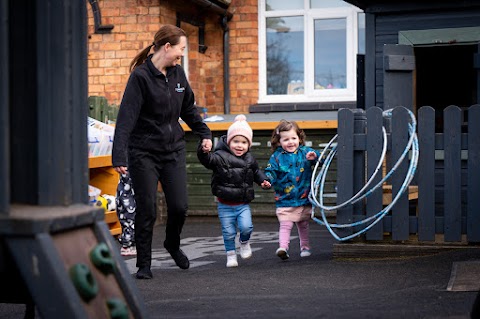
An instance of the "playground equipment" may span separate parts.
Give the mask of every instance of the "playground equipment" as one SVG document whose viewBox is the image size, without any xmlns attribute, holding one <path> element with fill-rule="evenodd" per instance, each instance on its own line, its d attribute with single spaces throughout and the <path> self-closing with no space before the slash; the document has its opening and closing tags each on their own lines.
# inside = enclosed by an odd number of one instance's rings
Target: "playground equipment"
<svg viewBox="0 0 480 319">
<path fill-rule="evenodd" d="M 28 9 L 17 1 L 2 1 L 0 5 L 0 130 L 0 173 L 2 177 L 0 188 L 0 275 L 3 279 L 0 299 L 1 303 L 22 303 L 27 304 L 25 318 L 33 318 L 37 312 L 41 318 L 146 318 L 145 306 L 105 222 L 103 209 L 88 205 L 87 77 L 86 6 L 84 2 L 71 0 L 40 2 Z M 19 77 L 27 70 L 30 76 Z"/>
</svg>

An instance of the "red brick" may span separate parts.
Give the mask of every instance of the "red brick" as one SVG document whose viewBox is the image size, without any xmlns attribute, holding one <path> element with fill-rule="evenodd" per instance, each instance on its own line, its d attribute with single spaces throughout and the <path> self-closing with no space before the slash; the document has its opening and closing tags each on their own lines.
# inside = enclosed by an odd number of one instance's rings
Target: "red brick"
<svg viewBox="0 0 480 319">
<path fill-rule="evenodd" d="M 129 68 L 131 61 L 141 49 L 149 45 L 161 25 L 167 23 L 176 24 L 176 11 L 170 3 L 153 0 L 104 0 L 99 2 L 105 21 L 110 21 L 115 26 L 111 34 L 101 35 L 93 34 L 93 15 L 88 9 L 89 37 L 88 47 L 89 83 L 89 94 L 104 95 L 111 104 L 119 104 L 129 75 Z M 248 103 L 255 103 L 258 98 L 258 51 L 257 19 L 257 0 L 233 0 L 230 8 L 231 12 L 235 11 L 233 18 L 229 23 L 230 33 L 230 83 L 231 111 L 237 113 L 248 111 Z M 198 27 L 182 22 L 181 26 L 188 34 L 189 51 L 188 55 L 189 73 L 189 80 L 196 97 L 197 104 L 208 107 L 210 112 L 223 112 L 223 97 L 224 93 L 223 78 L 223 31 L 218 22 L 218 16 L 208 15 L 205 19 L 205 44 L 208 48 L 205 54 L 198 53 Z M 243 99 L 238 99 L 240 91 Z"/>
</svg>

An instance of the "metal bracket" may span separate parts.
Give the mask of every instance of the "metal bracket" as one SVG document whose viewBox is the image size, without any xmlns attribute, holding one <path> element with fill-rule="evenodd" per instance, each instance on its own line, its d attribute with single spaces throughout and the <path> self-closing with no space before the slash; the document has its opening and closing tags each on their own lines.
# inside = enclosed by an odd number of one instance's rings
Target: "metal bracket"
<svg viewBox="0 0 480 319">
<path fill-rule="evenodd" d="M 95 33 L 97 34 L 101 34 L 110 33 L 114 26 L 110 24 L 104 25 L 102 25 L 101 20 L 101 14 L 100 9 L 98 5 L 98 0 L 89 0 L 90 6 L 91 4 L 93 14 L 94 22 Z"/>
<path fill-rule="evenodd" d="M 204 44 L 205 42 L 205 30 L 204 26 L 200 26 L 199 29 L 198 39 L 199 43 L 199 49 L 198 49 L 200 53 L 204 54 L 208 48 L 209 47 Z"/>
</svg>

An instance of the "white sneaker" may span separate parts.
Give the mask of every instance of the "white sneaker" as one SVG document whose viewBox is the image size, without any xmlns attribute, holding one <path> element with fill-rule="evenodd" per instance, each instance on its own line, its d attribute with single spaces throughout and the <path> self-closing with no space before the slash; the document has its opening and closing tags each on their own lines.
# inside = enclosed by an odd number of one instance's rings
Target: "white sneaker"
<svg viewBox="0 0 480 319">
<path fill-rule="evenodd" d="M 286 249 L 282 248 L 278 248 L 276 251 L 276 255 L 283 260 L 287 260 L 289 257 L 288 251 Z"/>
<path fill-rule="evenodd" d="M 247 242 L 240 242 L 240 254 L 242 259 L 247 259 L 251 257 L 252 257 L 252 251 L 250 246 L 249 241 L 245 241 Z"/>
<path fill-rule="evenodd" d="M 305 249 L 301 251 L 300 256 L 303 257 L 307 257 L 311 256 L 311 254 L 310 250 L 306 249 Z"/>
<path fill-rule="evenodd" d="M 238 265 L 236 251 L 228 251 L 227 254 L 227 260 L 226 267 L 230 268 L 231 267 L 237 267 Z"/>
<path fill-rule="evenodd" d="M 131 246 L 129 247 L 122 247 L 120 251 L 121 255 L 124 256 L 135 256 L 137 253 L 136 248 L 135 246 Z"/>
</svg>

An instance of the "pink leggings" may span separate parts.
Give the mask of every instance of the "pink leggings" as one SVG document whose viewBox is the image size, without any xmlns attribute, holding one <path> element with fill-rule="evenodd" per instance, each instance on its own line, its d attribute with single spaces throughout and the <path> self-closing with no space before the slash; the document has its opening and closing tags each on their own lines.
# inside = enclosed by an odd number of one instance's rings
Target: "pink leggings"
<svg viewBox="0 0 480 319">
<path fill-rule="evenodd" d="M 280 221 L 279 234 L 279 244 L 280 248 L 289 249 L 291 231 L 293 227 L 294 222 L 290 221 Z M 310 249 L 309 240 L 309 220 L 295 222 L 298 232 L 300 240 L 300 249 L 303 250 Z"/>
</svg>

